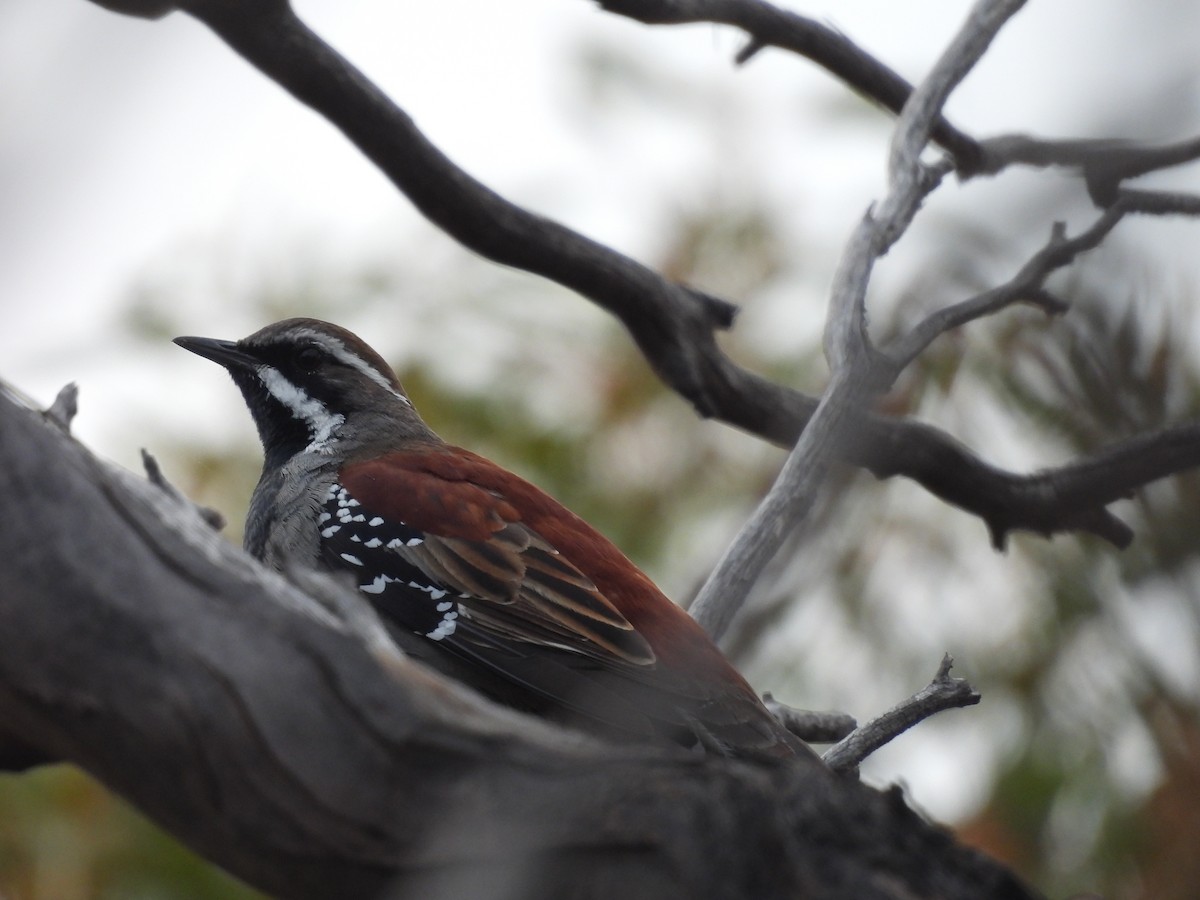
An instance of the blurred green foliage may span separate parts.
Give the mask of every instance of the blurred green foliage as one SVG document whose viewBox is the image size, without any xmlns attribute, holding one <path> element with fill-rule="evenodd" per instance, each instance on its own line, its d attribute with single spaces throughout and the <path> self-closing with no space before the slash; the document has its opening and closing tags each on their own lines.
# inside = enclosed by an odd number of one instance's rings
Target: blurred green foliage
<svg viewBox="0 0 1200 900">
<path fill-rule="evenodd" d="M 262 896 L 192 854 L 111 793 L 72 766 L 49 766 L 21 775 L 0 775 L 0 895 L 9 900 L 244 900 Z"/>
</svg>

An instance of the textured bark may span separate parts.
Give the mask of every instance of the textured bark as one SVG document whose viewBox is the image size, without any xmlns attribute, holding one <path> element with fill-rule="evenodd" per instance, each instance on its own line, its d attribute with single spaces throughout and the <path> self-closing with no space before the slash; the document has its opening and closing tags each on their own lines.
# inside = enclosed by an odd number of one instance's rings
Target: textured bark
<svg viewBox="0 0 1200 900">
<path fill-rule="evenodd" d="M 880 793 L 810 766 L 771 766 L 598 743 L 493 706 L 410 663 L 385 641 L 366 604 L 351 591 L 316 583 L 317 600 L 263 569 L 212 531 L 194 510 L 162 489 L 93 458 L 50 420 L 0 395 L 0 494 L 7 499 L 0 534 L 0 760 L 17 768 L 47 756 L 75 763 L 106 784 L 201 854 L 261 889 L 284 897 L 604 897 L 644 898 L 1030 897 L 1008 872 L 917 817 L 896 793 Z"/>
</svg>

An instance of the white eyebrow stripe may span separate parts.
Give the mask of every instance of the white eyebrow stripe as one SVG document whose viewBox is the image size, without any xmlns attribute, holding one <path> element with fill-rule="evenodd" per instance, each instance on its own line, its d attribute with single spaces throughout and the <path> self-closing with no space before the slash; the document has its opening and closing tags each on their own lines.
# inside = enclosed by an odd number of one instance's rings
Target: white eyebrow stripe
<svg viewBox="0 0 1200 900">
<path fill-rule="evenodd" d="M 308 426 L 313 439 L 306 451 L 324 452 L 331 443 L 334 431 L 346 420 L 343 415 L 330 413 L 327 407 L 288 380 L 278 369 L 268 365 L 260 365 L 257 370 L 258 377 L 271 395 Z"/>
<path fill-rule="evenodd" d="M 411 406 L 411 402 L 402 394 L 397 391 L 388 378 L 356 354 L 347 349 L 343 342 L 333 336 L 302 328 L 295 333 L 299 336 L 313 340 L 321 345 L 340 362 L 356 369 L 406 403 Z"/>
</svg>

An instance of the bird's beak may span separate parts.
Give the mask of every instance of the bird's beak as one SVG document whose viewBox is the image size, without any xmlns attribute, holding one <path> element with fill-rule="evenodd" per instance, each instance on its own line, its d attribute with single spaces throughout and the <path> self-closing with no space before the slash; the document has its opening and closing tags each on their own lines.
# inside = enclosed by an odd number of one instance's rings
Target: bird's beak
<svg viewBox="0 0 1200 900">
<path fill-rule="evenodd" d="M 255 369 L 262 362 L 238 347 L 237 343 L 231 341 L 191 336 L 182 336 L 174 339 L 174 343 L 189 351 L 215 362 L 230 370 L 239 368 L 244 369 Z"/>
</svg>

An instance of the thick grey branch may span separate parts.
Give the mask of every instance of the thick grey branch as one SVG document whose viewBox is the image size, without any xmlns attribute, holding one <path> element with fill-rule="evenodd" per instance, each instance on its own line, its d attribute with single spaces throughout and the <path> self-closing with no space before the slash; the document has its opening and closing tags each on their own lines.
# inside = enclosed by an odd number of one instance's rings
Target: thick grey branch
<svg viewBox="0 0 1200 900">
<path fill-rule="evenodd" d="M 0 763 L 19 767 L 46 758 L 63 758 L 84 768 L 202 854 L 266 892 L 292 898 L 400 896 L 430 898 L 713 898 L 1019 898 L 1033 896 L 997 865 L 955 844 L 893 799 L 814 767 L 759 764 L 601 744 L 496 708 L 397 654 L 361 598 L 324 582 L 317 601 L 258 566 L 159 488 L 96 460 L 59 429 L 0 391 L 0 496 L 22 515 L 0 515 Z"/>
<path fill-rule="evenodd" d="M 1076 169 L 1102 194 L 1123 181 L 1156 171 L 1188 163 L 1200 158 L 1200 138 L 1192 138 L 1171 144 L 1155 146 L 1117 139 L 1052 140 L 1014 134 L 994 137 L 981 143 L 982 157 L 981 174 L 994 174 L 1010 166 L 1023 165 L 1044 168 L 1054 167 Z"/>
<path fill-rule="evenodd" d="M 726 550 L 690 607 L 689 612 L 714 639 L 719 639 L 725 632 L 767 563 L 775 554 L 796 525 L 806 517 L 816 501 L 828 462 L 854 420 L 865 392 L 864 385 L 856 372 L 844 370 L 835 374 L 823 399 L 785 463 L 771 489 Z"/>
</svg>

